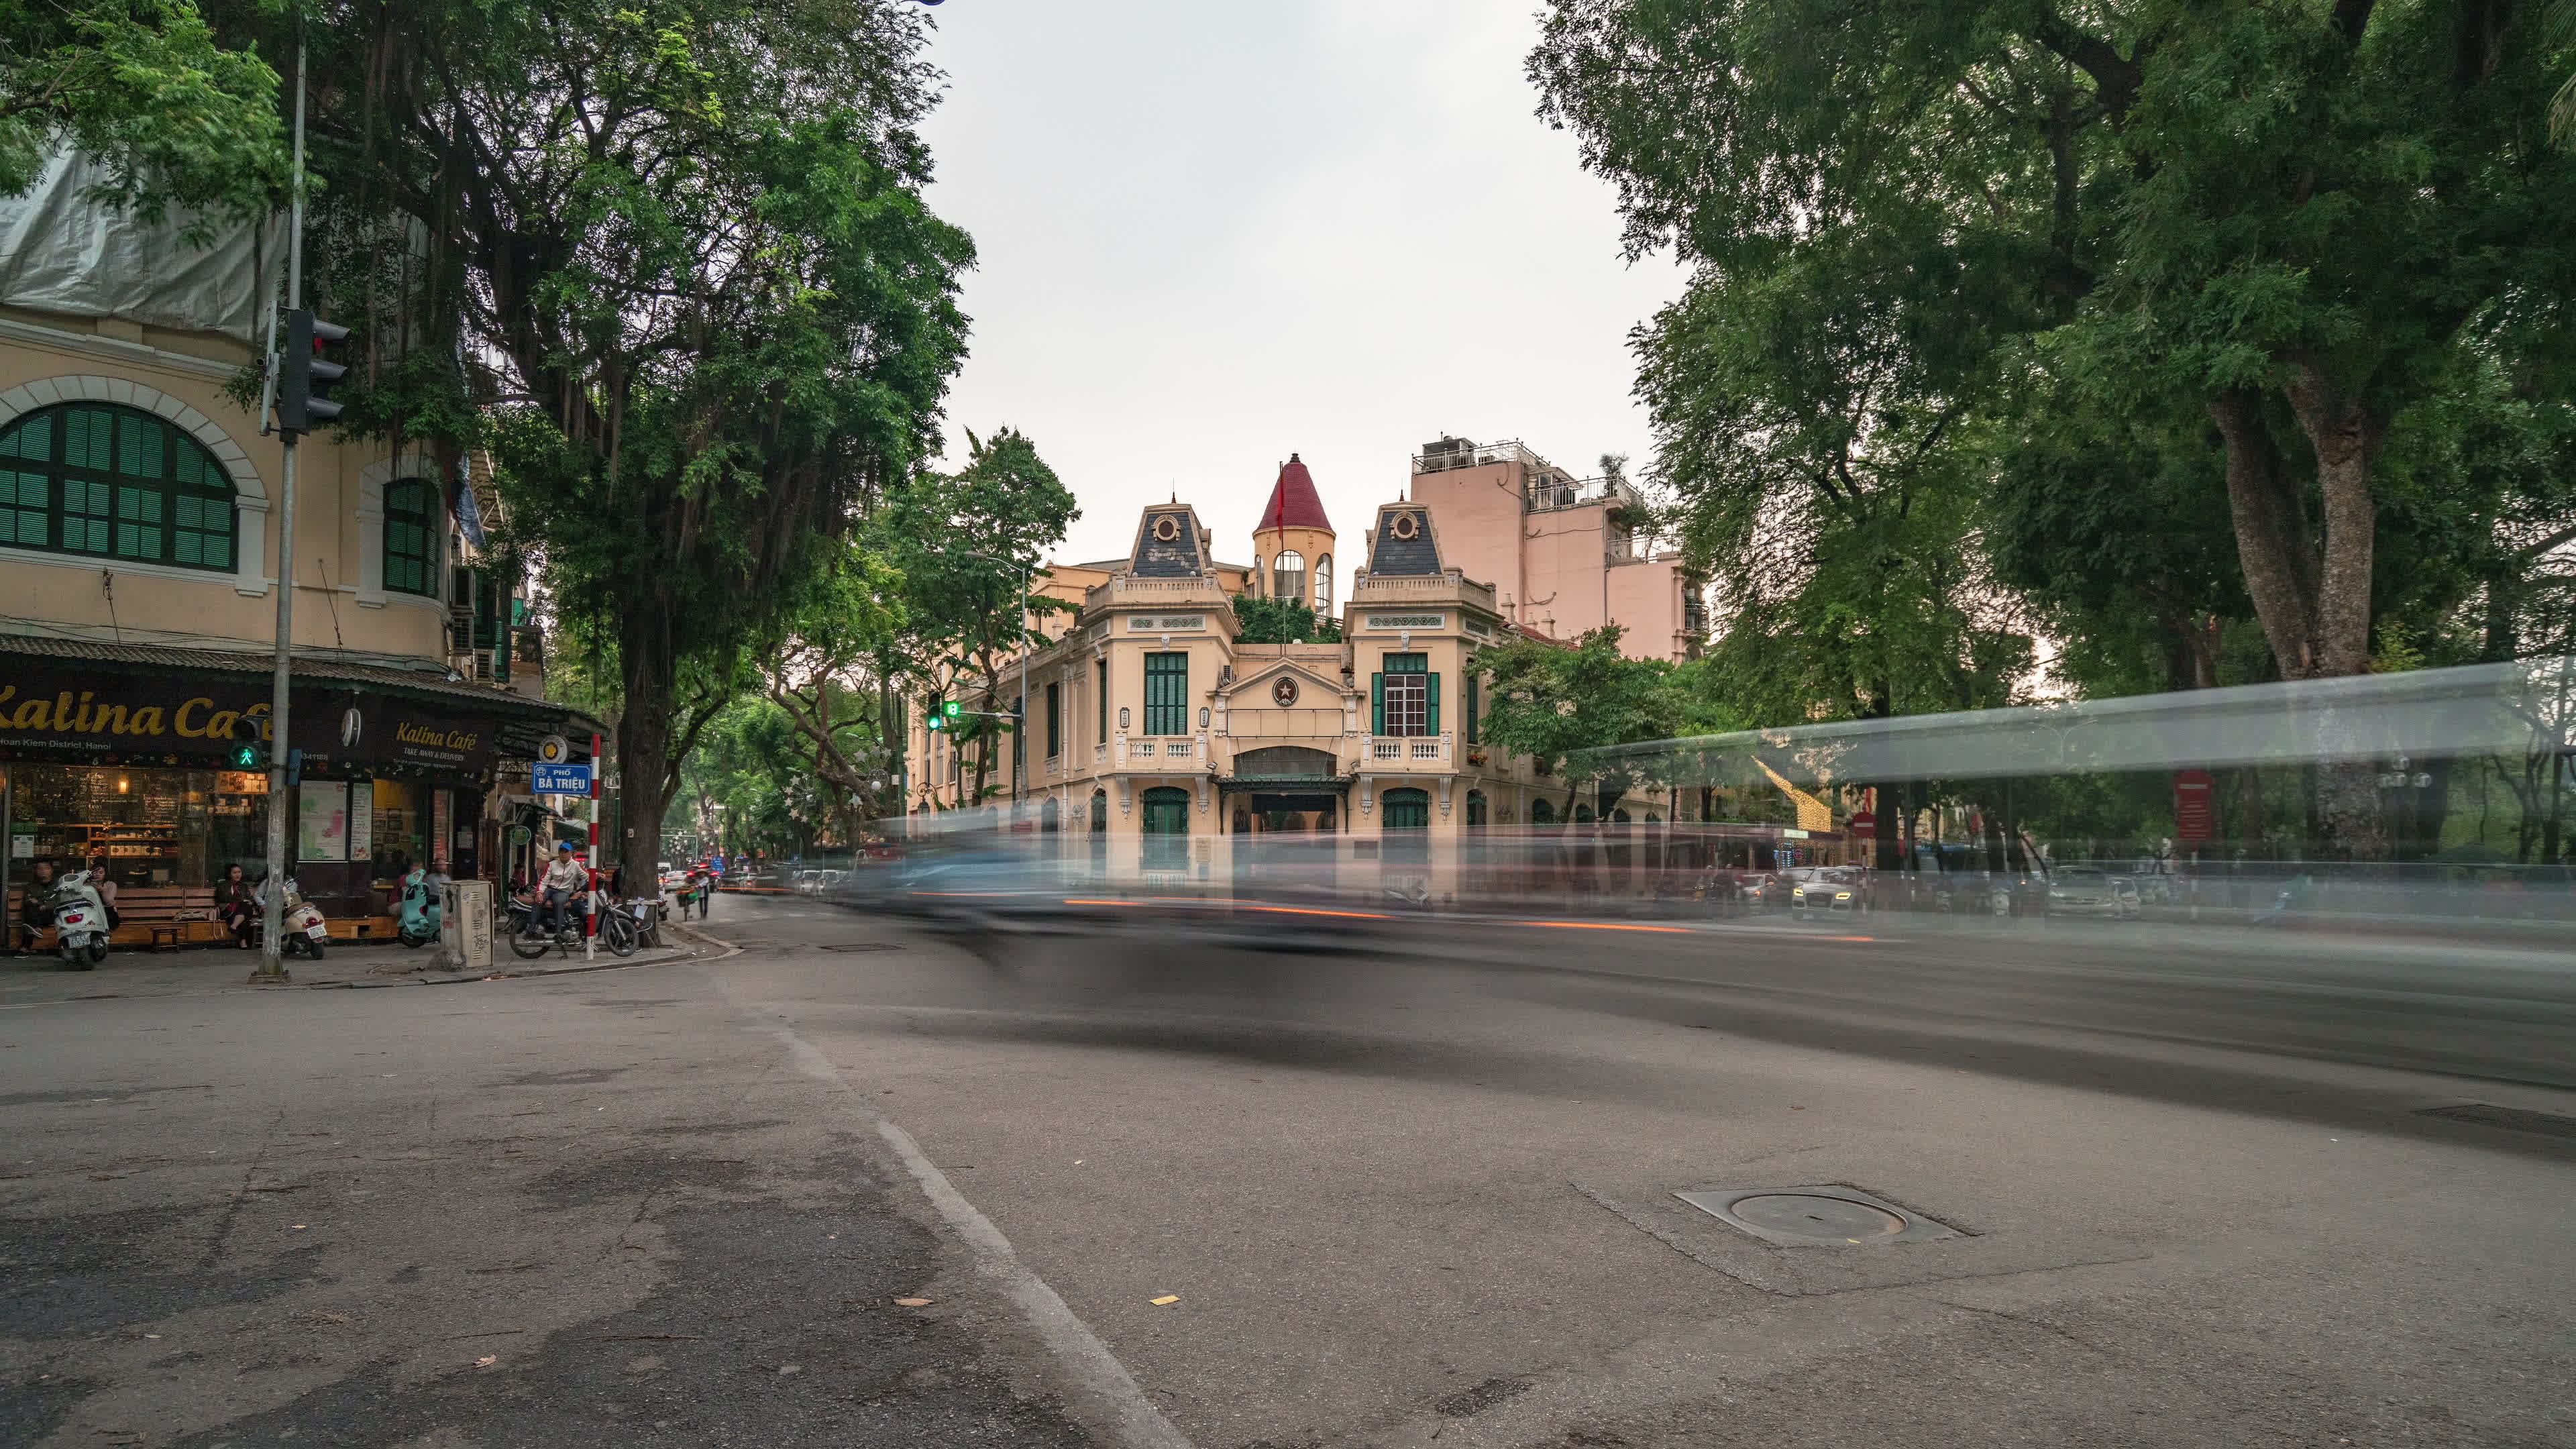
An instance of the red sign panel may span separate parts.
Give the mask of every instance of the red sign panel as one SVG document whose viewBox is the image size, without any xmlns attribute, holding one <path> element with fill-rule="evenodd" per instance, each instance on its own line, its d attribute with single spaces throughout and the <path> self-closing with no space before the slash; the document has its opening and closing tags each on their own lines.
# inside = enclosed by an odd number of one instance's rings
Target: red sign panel
<svg viewBox="0 0 2576 1449">
<path fill-rule="evenodd" d="M 1865 839 L 1874 838 L 1876 827 L 1875 813 L 1868 811 L 1860 811 L 1850 815 L 1848 822 L 1848 833 L 1855 838 Z"/>
<path fill-rule="evenodd" d="M 2175 772 L 2173 786 L 2178 841 L 2182 843 L 2203 843 L 2215 838 L 2214 779 L 2207 771 L 2184 770 Z"/>
</svg>

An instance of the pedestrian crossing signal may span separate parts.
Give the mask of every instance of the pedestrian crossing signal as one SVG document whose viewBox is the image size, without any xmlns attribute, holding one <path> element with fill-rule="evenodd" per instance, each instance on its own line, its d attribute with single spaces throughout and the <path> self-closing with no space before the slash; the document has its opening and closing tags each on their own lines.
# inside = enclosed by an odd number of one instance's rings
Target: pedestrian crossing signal
<svg viewBox="0 0 2576 1449">
<path fill-rule="evenodd" d="M 258 761 L 256 746 L 244 744 L 236 747 L 231 753 L 231 766 L 238 770 L 247 770 L 256 768 Z"/>
</svg>

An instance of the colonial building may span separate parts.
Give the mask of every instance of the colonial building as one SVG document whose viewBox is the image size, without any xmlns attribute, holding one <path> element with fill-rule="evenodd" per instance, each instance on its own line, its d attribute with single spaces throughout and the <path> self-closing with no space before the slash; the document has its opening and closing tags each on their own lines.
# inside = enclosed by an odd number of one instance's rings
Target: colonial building
<svg viewBox="0 0 2576 1449">
<path fill-rule="evenodd" d="M 1245 642 L 1230 599 L 1241 592 L 1331 606 L 1337 539 L 1302 461 L 1283 465 L 1255 538 L 1256 568 L 1220 564 L 1194 507 L 1179 501 L 1142 510 L 1129 557 L 1054 570 L 1049 589 L 1079 606 L 1061 635 L 1027 659 L 1026 769 L 998 768 L 986 804 L 1122 879 L 1223 882 L 1297 858 L 1298 843 L 1324 847 L 1306 857 L 1310 870 L 1374 872 L 1416 863 L 1427 883 L 1444 877 L 1464 831 L 1555 818 L 1566 788 L 1480 742 L 1481 687 L 1466 665 L 1473 651 L 1514 633 L 1491 588 L 1447 561 L 1434 512 L 1420 503 L 1392 502 L 1377 509 L 1364 541 L 1366 565 L 1352 573 L 1336 640 Z M 974 775 L 951 736 L 913 721 L 909 742 L 915 811 L 956 809 Z M 1016 660 L 969 708 L 1006 708 L 1021 676 Z"/>
</svg>

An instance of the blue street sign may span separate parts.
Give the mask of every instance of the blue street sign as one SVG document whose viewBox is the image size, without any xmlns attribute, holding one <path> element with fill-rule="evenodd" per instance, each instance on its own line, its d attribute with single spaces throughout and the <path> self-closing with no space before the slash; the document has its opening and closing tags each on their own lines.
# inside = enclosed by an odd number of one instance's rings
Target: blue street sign
<svg viewBox="0 0 2576 1449">
<path fill-rule="evenodd" d="M 532 766 L 532 793 L 588 796 L 591 790 L 592 766 L 588 764 L 551 765 L 539 763 Z"/>
</svg>

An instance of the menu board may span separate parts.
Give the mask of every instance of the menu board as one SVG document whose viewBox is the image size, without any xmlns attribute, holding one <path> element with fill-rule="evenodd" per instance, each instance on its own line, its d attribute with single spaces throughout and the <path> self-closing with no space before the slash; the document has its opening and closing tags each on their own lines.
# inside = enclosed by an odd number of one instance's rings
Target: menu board
<svg viewBox="0 0 2576 1449">
<path fill-rule="evenodd" d="M 343 781 L 307 781 L 300 786 L 298 858 L 304 861 L 339 862 L 349 860 L 350 830 L 349 786 Z"/>
<path fill-rule="evenodd" d="M 374 788 L 372 783 L 361 781 L 348 786 L 353 801 L 347 817 L 347 859 L 361 862 L 371 858 L 374 817 L 373 801 Z"/>
</svg>

